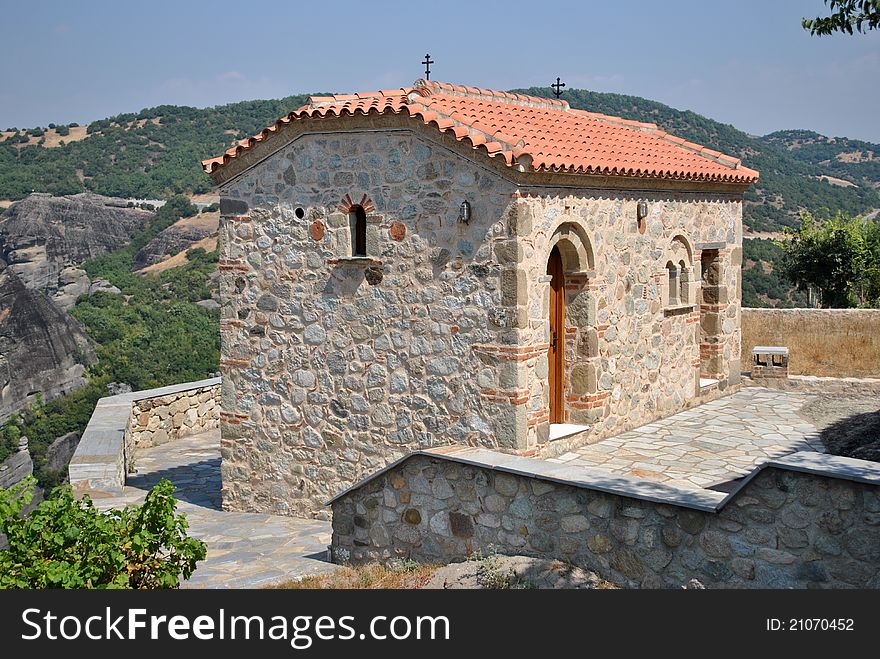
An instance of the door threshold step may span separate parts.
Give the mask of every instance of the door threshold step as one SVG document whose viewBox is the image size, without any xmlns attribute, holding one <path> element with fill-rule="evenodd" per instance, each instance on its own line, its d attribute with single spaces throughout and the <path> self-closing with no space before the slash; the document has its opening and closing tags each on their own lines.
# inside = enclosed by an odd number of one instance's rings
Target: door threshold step
<svg viewBox="0 0 880 659">
<path fill-rule="evenodd" d="M 564 438 L 589 430 L 590 426 L 586 425 L 568 424 L 550 424 L 549 437 L 550 441 L 558 440 Z"/>
</svg>

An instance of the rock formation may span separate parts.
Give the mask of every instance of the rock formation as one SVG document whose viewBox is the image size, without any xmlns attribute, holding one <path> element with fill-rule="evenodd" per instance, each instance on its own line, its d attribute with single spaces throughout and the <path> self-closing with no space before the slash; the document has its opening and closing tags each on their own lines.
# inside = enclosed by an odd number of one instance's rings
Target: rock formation
<svg viewBox="0 0 880 659">
<path fill-rule="evenodd" d="M 25 478 L 33 474 L 33 463 L 28 448 L 28 441 L 27 437 L 21 437 L 18 446 L 18 450 L 6 459 L 0 463 L 0 488 L 8 488 L 18 483 Z"/>
<path fill-rule="evenodd" d="M 59 305 L 65 308 L 72 306 L 76 296 L 88 289 L 88 282 L 82 269 L 72 268 L 86 260 L 126 246 L 137 232 L 141 230 L 152 216 L 150 212 L 127 207 L 125 201 L 88 193 L 59 197 L 41 193 L 34 193 L 9 207 L 0 217 L 0 259 L 4 260 L 27 288 L 45 290 L 50 296 L 58 298 Z"/>
<path fill-rule="evenodd" d="M 162 231 L 136 254 L 134 258 L 133 269 L 138 270 L 165 260 L 181 252 L 195 247 L 204 246 L 208 252 L 207 245 L 199 244 L 217 234 L 219 219 L 219 213 L 204 213 L 195 216 L 182 219 Z"/>
<path fill-rule="evenodd" d="M 0 260 L 0 421 L 32 401 L 35 394 L 40 393 L 48 400 L 84 384 L 83 362 L 91 362 L 95 357 L 90 341 L 78 322 L 56 306 L 40 292 L 28 289 L 10 266 Z"/>
<path fill-rule="evenodd" d="M 73 431 L 57 438 L 47 447 L 46 454 L 46 464 L 47 468 L 55 470 L 61 469 L 66 467 L 74 453 L 80 441 L 80 433 Z"/>
</svg>

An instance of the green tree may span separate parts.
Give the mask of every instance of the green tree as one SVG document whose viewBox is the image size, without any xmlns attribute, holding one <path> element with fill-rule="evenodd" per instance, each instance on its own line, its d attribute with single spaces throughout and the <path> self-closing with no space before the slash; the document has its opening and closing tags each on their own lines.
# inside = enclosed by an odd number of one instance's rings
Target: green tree
<svg viewBox="0 0 880 659">
<path fill-rule="evenodd" d="M 59 588 L 96 589 L 113 588 L 150 589 L 179 587 L 181 578 L 188 579 L 206 555 L 206 544 L 187 535 L 188 524 L 184 514 L 176 514 L 176 501 L 173 497 L 174 486 L 167 480 L 161 481 L 148 493 L 144 504 L 119 510 L 99 511 L 88 497 L 75 499 L 69 486 L 59 487 L 31 512 L 23 515 L 24 508 L 33 500 L 34 480 L 30 478 L 7 490 L 0 488 L 0 532 L 7 536 L 8 549 L 0 552 L 0 588 Z"/>
<path fill-rule="evenodd" d="M 813 19 L 802 18 L 802 27 L 810 31 L 811 35 L 825 36 L 838 32 L 844 32 L 851 35 L 856 31 L 864 33 L 870 30 L 877 29 L 880 24 L 880 0 L 825 0 L 825 4 L 831 9 L 831 15 L 824 17 L 817 17 Z"/>
<path fill-rule="evenodd" d="M 841 213 L 821 221 L 809 213 L 803 212 L 799 229 L 783 244 L 784 254 L 782 265 L 784 275 L 801 290 L 812 288 L 819 292 L 821 306 L 831 308 L 843 308 L 861 306 L 878 306 L 880 299 L 878 293 L 880 274 L 880 233 L 876 222 L 860 217 L 853 218 Z"/>
</svg>

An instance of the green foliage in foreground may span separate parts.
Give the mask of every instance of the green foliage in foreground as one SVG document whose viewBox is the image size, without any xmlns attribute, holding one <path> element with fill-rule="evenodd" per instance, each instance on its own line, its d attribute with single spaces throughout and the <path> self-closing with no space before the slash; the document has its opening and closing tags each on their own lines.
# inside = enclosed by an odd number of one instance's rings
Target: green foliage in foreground
<svg viewBox="0 0 880 659">
<path fill-rule="evenodd" d="M 782 264 L 786 276 L 802 290 L 812 287 L 819 293 L 821 306 L 828 308 L 869 307 L 880 308 L 880 222 L 858 217 L 852 217 L 839 213 L 832 217 L 819 219 L 806 212 L 802 216 L 800 227 L 784 245 L 785 255 Z"/>
<path fill-rule="evenodd" d="M 832 13 L 828 16 L 811 19 L 802 18 L 802 27 L 807 30 L 813 35 L 824 36 L 833 34 L 838 32 L 853 35 L 854 31 L 864 33 L 880 27 L 880 0 L 825 0 L 825 4 L 829 6 Z"/>
<path fill-rule="evenodd" d="M 173 496 L 174 486 L 167 480 L 161 481 L 149 492 L 143 505 L 100 512 L 88 497 L 75 499 L 69 486 L 59 487 L 31 512 L 23 515 L 23 510 L 33 499 L 34 479 L 27 480 L 7 490 L 0 488 L 0 532 L 6 535 L 9 547 L 0 553 L 0 588 L 150 589 L 179 587 L 181 578 L 188 579 L 206 555 L 206 544 L 187 535 L 188 525 L 185 514 L 176 514 L 177 503 Z"/>
</svg>

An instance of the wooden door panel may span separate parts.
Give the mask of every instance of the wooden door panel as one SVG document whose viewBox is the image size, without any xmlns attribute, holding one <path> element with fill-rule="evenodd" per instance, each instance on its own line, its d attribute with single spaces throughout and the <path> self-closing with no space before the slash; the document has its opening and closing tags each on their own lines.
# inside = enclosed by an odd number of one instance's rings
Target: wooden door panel
<svg viewBox="0 0 880 659">
<path fill-rule="evenodd" d="M 550 306 L 550 346 L 548 350 L 548 373 L 550 393 L 550 423 L 564 423 L 564 414 L 563 385 L 564 379 L 565 315 L 564 308 L 565 304 L 564 293 L 564 274 L 561 256 L 558 248 L 554 247 L 549 257 L 547 272 L 551 277 Z"/>
</svg>

